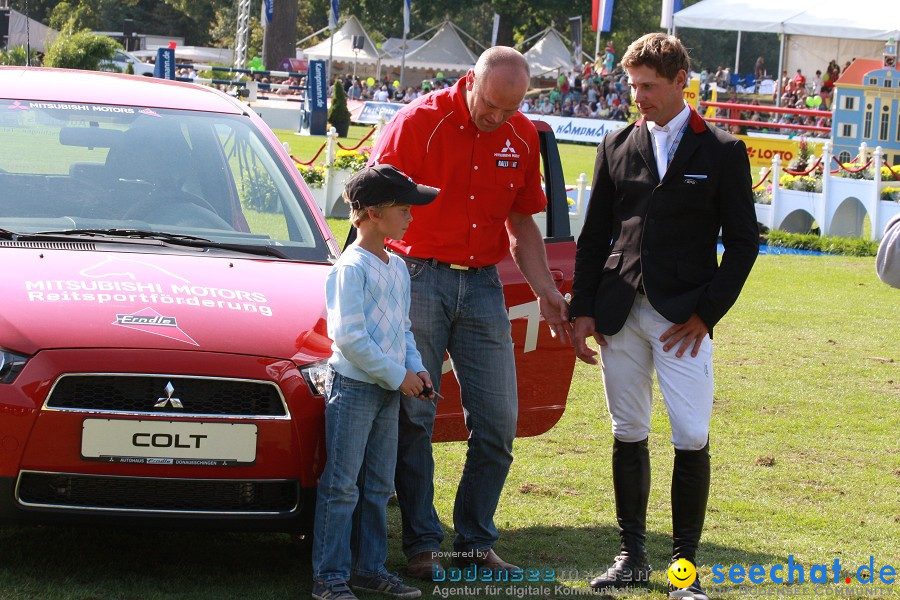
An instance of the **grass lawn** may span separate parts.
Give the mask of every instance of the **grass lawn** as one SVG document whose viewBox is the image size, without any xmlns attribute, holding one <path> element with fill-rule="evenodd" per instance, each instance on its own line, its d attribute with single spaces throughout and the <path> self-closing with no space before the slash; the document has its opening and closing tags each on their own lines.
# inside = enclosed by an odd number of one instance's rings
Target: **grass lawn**
<svg viewBox="0 0 900 600">
<path fill-rule="evenodd" d="M 596 146 L 583 144 L 567 143 L 560 143 L 559 147 L 565 179 L 568 184 L 574 185 L 580 173 L 585 173 L 589 184 L 593 174 L 593 166 L 596 153 Z M 301 136 L 290 130 L 274 130 L 280 141 L 289 143 L 291 150 L 291 154 L 301 161 L 308 161 L 313 158 L 327 138 L 323 136 Z M 356 146 L 362 138 L 369 133 L 372 127 L 352 125 L 349 131 L 348 137 L 338 139 L 339 143 L 348 148 Z M 315 162 L 324 164 L 324 151 Z M 370 137 L 362 146 L 370 146 L 373 138 Z"/>
<path fill-rule="evenodd" d="M 786 565 L 791 554 L 809 578 L 812 565 L 842 563 L 841 578 L 855 576 L 857 567 L 872 559 L 877 570 L 888 564 L 900 571 L 900 335 L 900 294 L 875 278 L 873 258 L 761 256 L 737 304 L 715 331 L 716 385 L 712 429 L 713 483 L 698 569 L 708 589 L 714 565 L 722 565 L 726 574 L 732 565 Z M 286 535 L 3 526 L 0 532 L 0 599 L 270 599 L 307 597 L 311 589 L 309 559 Z M 496 518 L 502 537 L 496 549 L 503 558 L 552 576 L 550 583 L 522 583 L 501 585 L 498 597 L 561 598 L 587 592 L 587 579 L 605 569 L 618 548 L 609 462 L 612 438 L 598 368 L 578 364 L 562 421 L 545 435 L 517 440 L 513 465 Z M 672 457 L 667 417 L 657 396 L 650 439 L 653 477 L 648 519 L 650 559 L 655 568 L 649 596 L 664 599 L 671 530 L 668 494 Z M 446 527 L 451 527 L 453 497 L 466 450 L 463 442 L 436 445 L 436 507 Z M 484 584 L 469 584 L 470 592 L 461 592 L 458 584 L 421 584 L 425 597 L 495 597 Z M 390 506 L 389 570 L 402 569 L 398 509 Z M 790 594 L 795 588 L 770 583 L 751 586 L 752 595 Z M 821 593 L 846 592 L 843 582 Z M 881 593 L 898 595 L 898 583 Z M 749 592 L 728 584 L 732 594 Z M 451 531 L 443 549 L 451 550 Z"/>
</svg>

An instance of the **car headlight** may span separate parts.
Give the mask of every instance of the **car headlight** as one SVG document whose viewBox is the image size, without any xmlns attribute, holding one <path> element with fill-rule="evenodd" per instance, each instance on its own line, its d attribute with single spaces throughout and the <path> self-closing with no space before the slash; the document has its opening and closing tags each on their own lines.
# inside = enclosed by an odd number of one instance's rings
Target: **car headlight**
<svg viewBox="0 0 900 600">
<path fill-rule="evenodd" d="M 324 396 L 326 392 L 326 379 L 328 371 L 328 367 L 327 360 L 323 360 L 305 366 L 299 369 L 311 392 L 315 396 Z"/>
<path fill-rule="evenodd" d="M 27 362 L 29 357 L 13 353 L 0 347 L 0 384 L 11 384 Z"/>
</svg>

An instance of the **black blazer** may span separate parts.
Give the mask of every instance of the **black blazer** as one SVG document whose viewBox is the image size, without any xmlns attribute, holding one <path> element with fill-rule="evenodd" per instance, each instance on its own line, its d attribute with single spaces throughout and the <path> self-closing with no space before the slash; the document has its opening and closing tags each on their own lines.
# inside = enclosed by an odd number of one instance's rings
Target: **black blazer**
<svg viewBox="0 0 900 600">
<path fill-rule="evenodd" d="M 750 168 L 745 144 L 733 136 L 709 125 L 692 109 L 687 126 L 663 180 L 659 180 L 650 132 L 643 119 L 605 136 L 598 148 L 592 189 L 583 229 L 578 239 L 570 316 L 594 316 L 597 332 L 610 336 L 622 329 L 635 298 L 638 284 L 642 282 L 650 303 L 662 316 L 675 323 L 684 323 L 695 312 L 711 330 L 735 302 L 757 256 L 759 244 L 758 228 L 752 196 Z M 720 229 L 725 250 L 720 265 L 717 259 L 717 241 Z"/>
</svg>

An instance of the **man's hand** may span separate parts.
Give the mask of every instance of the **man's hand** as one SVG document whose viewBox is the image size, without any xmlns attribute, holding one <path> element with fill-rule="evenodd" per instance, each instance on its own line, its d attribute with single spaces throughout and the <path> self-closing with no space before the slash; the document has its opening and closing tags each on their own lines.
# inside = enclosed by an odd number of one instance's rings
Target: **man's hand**
<svg viewBox="0 0 900 600">
<path fill-rule="evenodd" d="M 663 350 L 668 351 L 681 342 L 681 345 L 676 352 L 676 357 L 680 358 L 689 347 L 693 346 L 691 350 L 691 356 L 696 357 L 699 351 L 702 341 L 708 333 L 708 327 L 695 312 L 684 324 L 675 324 L 660 336 L 659 340 L 664 343 Z"/>
<path fill-rule="evenodd" d="M 562 344 L 568 344 L 572 339 L 572 326 L 569 321 L 569 306 L 559 291 L 554 288 L 550 293 L 538 297 L 540 313 L 550 328 L 553 337 L 559 339 Z"/>
<path fill-rule="evenodd" d="M 587 346 L 586 339 L 590 335 L 601 346 L 606 346 L 606 341 L 603 336 L 595 331 L 595 321 L 593 317 L 581 316 L 575 319 L 572 341 L 576 354 L 579 359 L 588 364 L 597 365 L 598 361 L 596 358 L 598 351 L 594 350 Z"/>
<path fill-rule="evenodd" d="M 399 390 L 405 395 L 409 397 L 416 397 L 420 395 L 424 388 L 423 380 L 420 376 L 408 369 L 407 370 L 403 381 L 400 385 Z"/>
</svg>

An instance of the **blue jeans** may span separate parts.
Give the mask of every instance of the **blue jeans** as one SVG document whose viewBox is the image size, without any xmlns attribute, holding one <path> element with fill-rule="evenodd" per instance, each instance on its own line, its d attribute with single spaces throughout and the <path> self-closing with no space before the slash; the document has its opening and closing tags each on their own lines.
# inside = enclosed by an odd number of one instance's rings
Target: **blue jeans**
<svg viewBox="0 0 900 600">
<path fill-rule="evenodd" d="M 411 328 L 426 368 L 439 389 L 444 352 L 449 352 L 460 388 L 465 421 L 469 434 L 466 461 L 456 495 L 453 518 L 456 532 L 454 551 L 485 550 L 491 548 L 499 537 L 493 518 L 513 458 L 512 451 L 517 419 L 517 388 L 511 329 L 500 280 L 496 267 L 465 271 L 455 270 L 414 258 L 404 257 L 411 277 Z M 405 397 L 401 399 L 397 469 L 395 483 L 402 516 L 404 552 L 408 558 L 425 551 L 438 551 L 444 536 L 434 505 L 434 465 L 431 443 L 436 408 L 431 403 Z"/>
<path fill-rule="evenodd" d="M 387 536 L 386 505 L 393 492 L 392 482 L 396 461 L 398 414 L 401 393 L 342 376 L 330 368 L 326 384 L 327 400 L 325 413 L 327 462 L 318 485 L 312 562 L 314 579 L 321 581 L 339 579 L 347 581 L 352 573 L 368 576 L 386 573 Z"/>
</svg>

